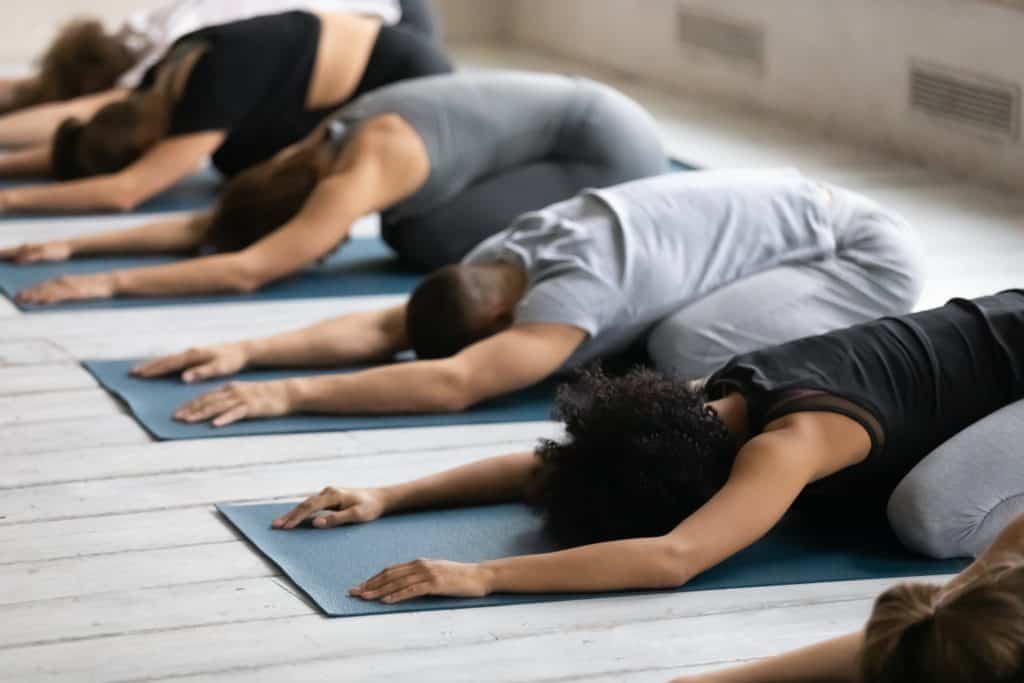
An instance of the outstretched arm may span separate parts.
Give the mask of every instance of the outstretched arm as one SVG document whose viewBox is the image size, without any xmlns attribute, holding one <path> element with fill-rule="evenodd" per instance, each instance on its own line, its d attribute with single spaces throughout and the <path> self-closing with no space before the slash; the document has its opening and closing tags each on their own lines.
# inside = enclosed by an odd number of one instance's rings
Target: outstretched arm
<svg viewBox="0 0 1024 683">
<path fill-rule="evenodd" d="M 51 173 L 51 153 L 49 145 L 41 144 L 23 149 L 0 154 L 0 177 L 9 178 L 25 177 L 32 178 L 41 178 L 47 176 Z M 7 212 L 11 194 L 9 190 L 0 194 L 0 213 Z"/>
<path fill-rule="evenodd" d="M 122 295 L 161 296 L 255 291 L 269 283 L 294 273 L 327 253 L 347 237 L 354 221 L 369 213 L 382 209 L 413 193 L 425 180 L 429 172 L 429 160 L 421 140 L 411 127 L 395 115 L 384 115 L 364 124 L 339 161 L 338 171 L 320 182 L 297 216 L 280 228 L 243 251 L 209 256 L 173 264 L 42 283 L 20 294 L 26 303 L 45 304 L 68 300 Z"/>
<path fill-rule="evenodd" d="M 13 188 L 0 191 L 0 209 L 5 212 L 71 212 L 94 211 L 131 211 L 148 199 L 165 190 L 197 170 L 203 162 L 223 141 L 225 134 L 219 130 L 172 137 L 158 143 L 140 158 L 120 172 L 64 182 Z M 50 168 L 50 155 L 48 147 L 45 153 L 47 172 Z M 41 147 L 31 151 L 38 164 Z M 11 155 L 28 154 L 18 152 Z"/>
<path fill-rule="evenodd" d="M 39 104 L 0 116 L 0 147 L 20 147 L 34 145 L 48 145 L 59 126 L 65 119 L 74 117 L 84 120 L 91 118 L 98 110 L 107 104 L 124 98 L 130 92 L 125 89 L 114 89 L 103 92 L 79 97 L 64 101 Z"/>
<path fill-rule="evenodd" d="M 551 553 L 506 558 L 472 565 L 430 560 L 422 560 L 390 567 L 354 589 L 354 596 L 391 603 L 426 595 L 481 595 L 493 592 L 533 593 L 544 592 L 586 592 L 677 587 L 756 541 L 776 524 L 808 483 L 864 459 L 870 448 L 870 439 L 861 426 L 843 416 L 825 413 L 801 413 L 779 419 L 741 449 L 727 484 L 710 501 L 665 536 L 604 542 Z"/>
<path fill-rule="evenodd" d="M 738 667 L 707 674 L 677 678 L 672 683 L 857 683 L 861 682 L 860 665 L 864 636 L 863 632 L 856 632 L 781 655 Z"/>
<path fill-rule="evenodd" d="M 268 337 L 209 347 L 197 348 L 144 363 L 132 371 L 136 376 L 150 378 L 181 372 L 183 382 L 194 382 L 235 373 L 247 367 L 326 367 L 393 358 L 395 354 L 408 347 L 405 329 L 405 305 L 385 309 L 355 313 L 328 320 L 305 328 Z"/>
<path fill-rule="evenodd" d="M 83 235 L 61 240 L 26 244 L 14 247 L 0 248 L 0 260 L 9 260 L 22 264 L 63 260 L 76 256 L 99 254 L 168 253 L 187 251 L 200 246 L 211 216 L 205 213 L 194 216 L 182 216 L 154 222 L 131 228 Z"/>
<path fill-rule="evenodd" d="M 213 426 L 223 426 L 244 418 L 273 416 L 297 412 L 345 414 L 379 414 L 457 412 L 481 401 L 529 386 L 554 373 L 584 339 L 585 333 L 576 327 L 558 324 L 532 324 L 517 326 L 477 343 L 452 358 L 400 363 L 348 374 L 296 378 L 272 382 L 232 383 L 199 397 L 179 409 L 174 417 L 187 422 L 212 421 Z"/>
<path fill-rule="evenodd" d="M 533 453 L 526 452 L 489 458 L 404 483 L 372 489 L 349 489 L 330 487 L 311 497 L 274 521 L 273 526 L 279 529 L 292 529 L 311 518 L 316 528 L 331 528 L 348 523 L 369 521 L 383 515 L 419 509 L 453 507 L 513 501 L 524 497 L 530 479 L 539 464 Z M 374 502 L 373 516 L 369 516 L 371 510 L 355 508 L 369 499 Z"/>
</svg>

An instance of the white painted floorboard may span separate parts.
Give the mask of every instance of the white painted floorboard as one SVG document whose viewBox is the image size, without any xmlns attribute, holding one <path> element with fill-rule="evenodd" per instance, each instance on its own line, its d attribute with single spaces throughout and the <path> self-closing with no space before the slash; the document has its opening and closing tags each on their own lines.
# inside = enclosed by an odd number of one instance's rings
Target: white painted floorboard
<svg viewBox="0 0 1024 683">
<path fill-rule="evenodd" d="M 325 619 L 215 513 L 213 503 L 294 498 L 330 483 L 373 484 L 403 479 L 493 453 L 530 448 L 537 438 L 559 434 L 554 423 L 391 430 L 156 443 L 79 367 L 78 359 L 151 355 L 309 324 L 325 317 L 395 302 L 395 297 L 357 298 L 22 314 L 0 299 L 0 680 L 7 681 L 418 681 L 666 681 L 674 675 L 768 655 L 858 627 L 889 580 L 609 598 L 496 608 L 425 612 L 335 620 Z M 824 138 L 751 112 L 674 94 L 563 61 L 491 47 L 464 47 L 458 52 L 469 67 L 507 66 L 581 72 L 614 83 L 647 105 L 660 122 L 668 148 L 681 159 L 714 168 L 794 165 L 824 179 L 864 192 L 904 213 L 925 240 L 931 275 L 921 306 L 934 305 L 953 295 L 973 296 L 1024 283 L 1024 199 Z M 0 246 L 140 222 L 137 216 L 94 216 L 0 221 Z M 360 234 L 372 234 L 372 220 L 360 225 Z"/>
</svg>

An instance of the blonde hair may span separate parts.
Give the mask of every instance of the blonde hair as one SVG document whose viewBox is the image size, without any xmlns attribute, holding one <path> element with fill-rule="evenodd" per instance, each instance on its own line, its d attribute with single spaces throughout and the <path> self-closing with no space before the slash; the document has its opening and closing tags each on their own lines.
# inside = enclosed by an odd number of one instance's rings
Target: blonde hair
<svg viewBox="0 0 1024 683">
<path fill-rule="evenodd" d="M 862 669 L 864 680 L 871 683 L 1017 683 L 1024 681 L 1024 557 L 991 566 L 978 578 L 946 595 L 941 587 L 924 584 L 904 584 L 888 590 L 879 597 L 867 626 Z"/>
</svg>

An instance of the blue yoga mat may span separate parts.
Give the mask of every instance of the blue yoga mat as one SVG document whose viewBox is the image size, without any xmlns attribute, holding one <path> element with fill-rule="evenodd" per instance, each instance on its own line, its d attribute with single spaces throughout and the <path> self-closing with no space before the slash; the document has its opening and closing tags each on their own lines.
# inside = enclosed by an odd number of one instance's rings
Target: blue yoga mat
<svg viewBox="0 0 1024 683">
<path fill-rule="evenodd" d="M 529 603 L 607 596 L 609 594 L 493 595 L 482 598 L 424 598 L 389 606 L 348 597 L 347 590 L 391 565 L 421 558 L 472 562 L 560 549 L 545 533 L 540 520 L 523 505 L 511 504 L 415 513 L 386 517 L 368 524 L 321 530 L 305 527 L 289 531 L 271 530 L 271 520 L 294 506 L 290 504 L 224 505 L 217 507 L 238 530 L 292 580 L 330 617 Z M 873 533 L 823 533 L 800 525 L 784 523 L 764 539 L 677 590 L 688 591 L 881 578 L 949 574 L 960 571 L 968 561 L 934 561 L 911 554 L 884 527 Z"/>
<path fill-rule="evenodd" d="M 17 304 L 21 310 L 35 312 L 42 311 L 216 303 L 227 302 L 266 301 L 305 298 L 405 294 L 412 291 L 422 275 L 401 266 L 391 250 L 377 238 L 353 238 L 323 264 L 249 294 L 233 294 L 192 297 L 138 297 L 68 302 L 50 306 L 29 306 Z M 73 259 L 69 261 L 22 266 L 0 261 L 0 291 L 9 298 L 24 288 L 41 281 L 67 274 L 82 274 L 168 263 L 177 260 L 172 256 L 135 256 Z"/>
<path fill-rule="evenodd" d="M 172 417 L 174 410 L 187 401 L 228 381 L 223 379 L 187 385 L 174 376 L 155 379 L 141 379 L 131 376 L 128 371 L 143 359 L 106 361 L 84 361 L 83 365 L 105 389 L 125 402 L 138 422 L 158 440 L 171 440 L 271 434 L 358 430 L 365 429 L 441 426 L 446 425 L 535 421 L 548 419 L 554 394 L 555 382 L 550 382 L 478 405 L 464 412 L 445 414 L 363 416 L 296 415 L 279 418 L 250 420 L 219 428 L 211 427 L 208 423 L 192 424 L 176 421 Z M 247 371 L 231 378 L 244 381 L 266 381 L 301 376 L 336 374 L 343 371 L 334 369 L 316 371 L 302 370 Z"/>
<path fill-rule="evenodd" d="M 216 198 L 222 181 L 217 171 L 209 167 L 191 176 L 184 179 L 172 187 L 141 204 L 134 212 L 141 213 L 150 213 L 190 211 L 201 209 L 212 204 Z M 43 185 L 55 182 L 51 179 L 5 179 L 0 182 L 0 188 L 6 188 L 33 185 Z M 49 217 L 45 214 L 31 213 L 19 214 L 4 214 L 4 218 L 33 218 L 44 220 Z"/>
</svg>

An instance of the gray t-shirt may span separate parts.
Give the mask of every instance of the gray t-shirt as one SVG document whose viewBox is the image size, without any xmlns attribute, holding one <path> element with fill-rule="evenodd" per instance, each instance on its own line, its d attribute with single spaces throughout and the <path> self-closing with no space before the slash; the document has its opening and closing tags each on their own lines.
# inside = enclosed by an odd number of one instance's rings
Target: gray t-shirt
<svg viewBox="0 0 1024 683">
<path fill-rule="evenodd" d="M 578 197 L 520 217 L 511 227 L 489 238 L 464 258 L 466 264 L 509 262 L 521 265 L 527 272 L 528 288 L 515 313 L 516 323 L 555 322 L 577 326 L 589 336 L 566 363 L 566 370 L 594 359 L 623 351 L 666 316 L 721 287 L 758 272 L 787 263 L 820 259 L 834 253 L 836 244 L 825 187 L 790 168 L 764 171 L 717 171 L 676 173 L 640 180 L 601 190 L 587 190 Z"/>
<path fill-rule="evenodd" d="M 486 71 L 482 72 L 446 74 L 406 80 L 371 91 L 331 115 L 329 121 L 344 124 L 333 129 L 342 132 L 338 143 L 340 147 L 362 121 L 387 113 L 397 114 L 416 130 L 426 147 L 430 162 L 430 171 L 427 181 L 416 193 L 383 212 L 384 223 L 394 223 L 410 216 L 420 215 L 448 201 L 479 180 L 499 172 L 550 157 L 557 148 L 564 133 L 583 123 L 597 98 L 608 97 L 626 100 L 625 96 L 606 86 L 583 78 L 529 72 Z"/>
</svg>

